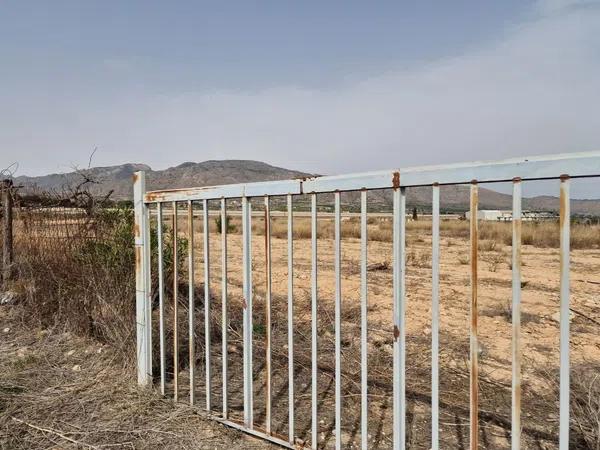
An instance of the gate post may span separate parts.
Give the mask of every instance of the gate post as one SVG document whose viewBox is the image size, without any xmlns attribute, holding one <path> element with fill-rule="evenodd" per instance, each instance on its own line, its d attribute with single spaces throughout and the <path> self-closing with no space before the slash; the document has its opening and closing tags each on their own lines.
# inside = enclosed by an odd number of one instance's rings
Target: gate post
<svg viewBox="0 0 600 450">
<path fill-rule="evenodd" d="M 136 272 L 136 321 L 137 347 L 137 364 L 138 384 L 144 386 L 151 383 L 152 377 L 151 310 L 150 253 L 150 233 L 148 209 L 144 202 L 145 186 L 145 174 L 142 170 L 133 174 L 134 212 L 135 221 L 134 225 Z"/>
<path fill-rule="evenodd" d="M 8 289 L 8 282 L 12 279 L 14 258 L 13 249 L 13 197 L 12 180 L 8 179 L 2 181 L 2 201 L 4 210 L 3 215 L 3 231 L 2 280 L 2 289 Z"/>
</svg>

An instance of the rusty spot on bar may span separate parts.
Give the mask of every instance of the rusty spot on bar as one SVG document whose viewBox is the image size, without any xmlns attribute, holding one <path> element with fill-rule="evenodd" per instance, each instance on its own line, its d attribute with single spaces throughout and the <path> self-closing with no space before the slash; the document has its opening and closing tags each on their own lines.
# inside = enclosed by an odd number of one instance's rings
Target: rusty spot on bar
<svg viewBox="0 0 600 450">
<path fill-rule="evenodd" d="M 394 341 L 397 341 L 400 335 L 400 331 L 397 325 L 394 325 L 394 329 L 393 331 L 394 337 Z"/>
<path fill-rule="evenodd" d="M 137 183 L 139 176 L 137 172 L 134 172 L 132 176 L 133 182 L 133 183 Z"/>
<path fill-rule="evenodd" d="M 400 173 L 399 171 L 395 171 L 393 174 L 392 185 L 394 189 L 396 189 L 400 187 Z"/>
<path fill-rule="evenodd" d="M 559 223 L 559 227 L 562 233 L 563 227 L 564 229 L 566 217 L 565 216 L 565 212 L 567 209 L 567 198 L 564 192 L 563 186 L 562 182 L 561 184 L 560 195 L 560 202 Z M 567 178 L 563 179 L 561 176 L 561 182 L 564 181 L 569 179 Z M 561 258 L 562 256 L 562 251 L 561 253 Z"/>
<path fill-rule="evenodd" d="M 563 175 L 561 177 L 560 191 L 560 195 L 559 200 L 560 200 L 559 223 L 559 230 L 561 237 L 565 227 L 569 224 L 570 218 L 565 214 L 568 209 L 568 197 L 565 192 L 565 182 L 569 180 L 569 176 Z M 560 256 L 561 278 L 563 274 L 562 275 L 563 261 L 565 256 L 563 251 L 560 251 Z"/>
<path fill-rule="evenodd" d="M 135 260 L 136 270 L 136 274 L 139 274 L 141 270 L 142 264 L 142 262 L 141 247 L 136 245 L 135 248 Z"/>
<path fill-rule="evenodd" d="M 264 237 L 265 259 L 265 263 L 266 273 L 268 276 L 268 270 L 270 261 L 269 260 L 270 255 L 269 254 L 269 230 L 270 226 L 268 214 L 269 214 L 266 203 L 268 201 L 266 197 L 265 201 L 264 220 Z M 268 289 L 268 278 L 267 281 L 266 279 Z"/>
<path fill-rule="evenodd" d="M 247 309 L 247 302 L 245 298 L 242 298 L 242 303 L 243 309 Z"/>
<path fill-rule="evenodd" d="M 512 179 L 513 183 L 517 183 L 522 181 L 521 177 L 515 177 Z"/>
<path fill-rule="evenodd" d="M 217 187 L 212 186 L 210 187 L 182 188 L 178 189 L 171 189 L 154 191 L 150 191 L 145 193 L 145 201 L 148 202 L 164 201 L 169 194 L 178 194 L 183 196 L 196 194 L 200 192 L 207 192 L 214 191 Z"/>
<path fill-rule="evenodd" d="M 134 225 L 134 233 L 135 237 L 139 237 L 140 235 L 140 227 L 138 223 L 136 222 Z"/>
</svg>

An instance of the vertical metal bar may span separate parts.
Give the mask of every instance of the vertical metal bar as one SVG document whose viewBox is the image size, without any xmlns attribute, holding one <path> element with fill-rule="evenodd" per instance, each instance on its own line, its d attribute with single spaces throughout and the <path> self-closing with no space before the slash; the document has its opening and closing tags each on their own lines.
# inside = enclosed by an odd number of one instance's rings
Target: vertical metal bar
<svg viewBox="0 0 600 450">
<path fill-rule="evenodd" d="M 368 296 L 367 273 L 367 244 L 368 240 L 367 213 L 367 190 L 361 191 L 361 449 L 366 450 L 368 447 L 368 352 L 368 321 L 367 317 L 368 311 Z"/>
<path fill-rule="evenodd" d="M 272 289 L 271 284 L 271 241 L 270 206 L 269 196 L 265 196 L 264 201 L 265 253 L 266 299 L 265 298 L 266 320 L 266 410 L 266 433 L 271 435 L 272 389 L 272 382 L 271 378 L 272 374 L 271 345 L 272 336 L 271 335 L 272 328 L 271 317 L 271 293 Z"/>
<path fill-rule="evenodd" d="M 393 195 L 393 250 L 394 256 L 393 269 L 394 302 L 393 309 L 394 335 L 393 358 L 393 446 L 395 450 L 405 450 L 406 427 L 405 370 L 405 188 L 395 188 Z"/>
<path fill-rule="evenodd" d="M 335 445 L 337 450 L 341 450 L 341 412 L 342 408 L 341 389 L 341 311 L 342 304 L 341 295 L 341 207 L 340 192 L 335 192 L 334 196 L 335 200 L 335 211 L 334 215 L 335 229 L 334 247 L 335 293 L 335 389 Z"/>
<path fill-rule="evenodd" d="M 293 202 L 292 195 L 288 193 L 287 200 L 287 208 L 288 216 L 287 220 L 288 268 L 288 398 L 288 421 L 289 443 L 293 446 L 295 442 L 294 411 L 294 319 L 293 296 Z"/>
<path fill-rule="evenodd" d="M 159 309 L 159 331 L 160 353 L 160 368 L 161 386 L 160 384 L 161 393 L 164 397 L 166 389 L 166 362 L 165 317 L 164 292 L 163 243 L 163 212 L 162 203 L 158 203 L 157 212 L 158 262 Z"/>
<path fill-rule="evenodd" d="M 228 418 L 228 328 L 229 324 L 228 311 L 227 278 L 227 234 L 228 228 L 227 224 L 226 199 L 222 197 L 221 202 L 221 267 L 222 297 L 222 404 L 222 411 L 224 420 Z"/>
<path fill-rule="evenodd" d="M 242 197 L 242 210 L 243 258 L 243 330 L 243 346 L 244 362 L 243 366 L 244 382 L 244 423 L 247 428 L 253 428 L 253 384 L 252 361 L 252 273 L 251 246 L 251 205 L 248 197 Z"/>
<path fill-rule="evenodd" d="M 177 233 L 178 229 L 177 210 L 177 202 L 172 202 L 172 229 L 173 261 L 173 314 L 174 318 L 173 323 L 173 330 L 174 336 L 173 340 L 174 344 L 173 361 L 173 373 L 174 401 L 178 402 L 178 388 L 179 362 L 178 353 L 179 349 L 178 334 L 178 240 Z"/>
<path fill-rule="evenodd" d="M 470 279 L 471 291 L 470 318 L 470 446 L 471 450 L 477 450 L 478 446 L 478 379 L 478 306 L 477 298 L 478 276 L 478 185 L 474 180 L 471 185 L 470 194 L 470 229 L 471 275 Z"/>
<path fill-rule="evenodd" d="M 190 404 L 194 406 L 195 400 L 195 343 L 194 336 L 195 326 L 194 315 L 195 311 L 194 290 L 194 251 L 193 206 L 192 201 L 188 201 L 188 298 L 189 332 L 189 396 Z"/>
<path fill-rule="evenodd" d="M 432 186 L 432 319 L 432 333 L 431 340 L 432 354 L 431 367 L 432 401 L 431 412 L 432 416 L 431 433 L 431 446 L 432 450 L 439 450 L 439 322 L 440 318 L 439 301 L 439 282 L 440 260 L 440 199 L 439 195 L 440 191 L 438 183 Z"/>
<path fill-rule="evenodd" d="M 206 410 L 211 411 L 212 372 L 211 359 L 211 305 L 210 282 L 210 259 L 209 220 L 208 199 L 203 199 L 203 223 L 204 231 L 203 235 L 204 265 L 204 309 L 205 331 L 205 367 L 206 389 Z"/>
<path fill-rule="evenodd" d="M 570 378 L 570 351 L 569 347 L 570 317 L 569 305 L 570 301 L 570 178 L 564 174 L 561 178 L 560 191 L 560 437 L 559 446 L 560 450 L 569 450 L 569 436 Z"/>
<path fill-rule="evenodd" d="M 317 336 L 318 338 L 317 319 L 318 312 L 317 309 L 317 296 L 318 292 L 317 273 L 317 194 L 313 193 L 311 196 L 311 242 L 312 247 L 311 258 L 311 265 L 312 269 L 311 280 L 311 404 L 312 408 L 311 415 L 311 433 L 312 438 L 311 443 L 311 449 L 316 450 L 318 445 L 318 422 L 317 413 L 318 391 L 318 358 L 317 352 L 318 350 Z"/>
<path fill-rule="evenodd" d="M 151 344 L 151 316 L 149 312 L 150 288 L 149 277 L 150 253 L 148 209 L 144 202 L 145 186 L 145 173 L 141 171 L 134 174 L 134 182 L 135 242 L 136 270 L 136 318 L 138 385 L 146 385 L 151 383 L 152 377 Z"/>
<path fill-rule="evenodd" d="M 521 317 L 521 202 L 522 196 L 521 181 L 520 177 L 513 180 L 513 201 L 512 224 L 512 403 L 511 440 L 511 446 L 512 450 L 518 450 L 522 447 L 520 443 L 521 425 L 521 348 L 520 339 Z"/>
<path fill-rule="evenodd" d="M 146 353 L 146 365 L 150 379 L 149 382 L 152 383 L 152 289 L 151 266 L 151 234 L 150 213 L 150 209 L 149 205 L 144 204 L 145 229 L 144 234 L 144 240 L 145 244 L 143 250 L 143 256 L 145 269 L 145 289 L 146 295 L 145 310 L 147 327 L 146 328 L 146 339 L 148 350 Z"/>
</svg>

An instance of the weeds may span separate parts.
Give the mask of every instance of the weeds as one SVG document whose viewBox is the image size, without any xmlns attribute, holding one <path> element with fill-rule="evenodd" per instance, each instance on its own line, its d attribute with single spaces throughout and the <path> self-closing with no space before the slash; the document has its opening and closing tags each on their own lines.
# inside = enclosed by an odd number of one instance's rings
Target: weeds
<svg viewBox="0 0 600 450">
<path fill-rule="evenodd" d="M 470 259 L 468 256 L 464 255 L 458 255 L 458 261 L 461 265 L 465 265 L 469 264 Z"/>
<path fill-rule="evenodd" d="M 504 257 L 500 254 L 495 253 L 486 256 L 485 261 L 487 262 L 488 268 L 489 271 L 495 273 L 497 270 L 500 264 L 504 262 Z"/>
<path fill-rule="evenodd" d="M 107 209 L 96 212 L 93 216 L 79 217 L 60 209 L 52 212 L 28 211 L 21 212 L 26 216 L 27 229 L 21 228 L 17 234 L 17 265 L 21 282 L 25 287 L 21 293 L 28 318 L 43 326 L 52 326 L 58 324 L 79 333 L 92 336 L 103 341 L 118 344 L 125 342 L 134 345 L 131 325 L 135 320 L 135 306 L 131 299 L 135 298 L 135 250 L 133 232 L 133 211 L 129 209 Z M 173 254 L 173 231 L 166 226 L 163 237 L 163 257 L 166 283 L 172 280 Z M 151 234 L 152 258 L 156 262 L 158 237 L 154 229 Z M 178 254 L 185 255 L 187 250 L 187 239 L 177 238 Z M 153 273 L 153 286 L 157 285 L 157 274 Z M 184 261 L 181 257 L 178 261 L 180 270 Z"/>
<path fill-rule="evenodd" d="M 235 232 L 236 228 L 234 224 L 232 222 L 231 224 L 230 216 L 226 215 L 228 216 L 225 216 L 225 229 L 227 233 L 231 233 Z M 222 224 L 222 216 L 218 215 L 215 219 L 214 221 L 217 233 L 221 235 L 223 227 Z"/>
</svg>

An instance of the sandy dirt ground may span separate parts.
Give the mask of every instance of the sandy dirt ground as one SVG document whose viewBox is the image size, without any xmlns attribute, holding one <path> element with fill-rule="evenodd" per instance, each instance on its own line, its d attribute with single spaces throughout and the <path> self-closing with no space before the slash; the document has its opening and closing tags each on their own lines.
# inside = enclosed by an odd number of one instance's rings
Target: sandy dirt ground
<svg viewBox="0 0 600 450">
<path fill-rule="evenodd" d="M 522 351 L 523 395 L 522 418 L 524 448 L 556 448 L 558 428 L 559 288 L 559 249 L 524 246 L 522 276 Z M 510 448 L 511 320 L 511 247 L 498 242 L 481 241 L 479 254 L 480 428 L 481 448 Z M 468 448 L 469 366 L 469 249 L 467 240 L 442 234 L 440 282 L 441 308 L 440 337 L 440 424 L 443 448 Z M 409 227 L 407 234 L 406 292 L 407 296 L 407 436 L 411 448 L 430 448 L 431 266 L 431 233 Z M 368 262 L 372 269 L 368 274 L 369 316 L 369 439 L 373 448 L 391 448 L 392 319 L 392 242 L 369 241 Z M 360 441 L 360 265 L 360 239 L 344 238 L 342 244 L 342 345 L 343 397 L 342 438 L 347 448 L 358 448 Z M 571 366 L 575 377 L 578 367 L 600 362 L 600 249 L 571 251 Z M 334 358 L 333 298 L 334 294 L 333 239 L 318 240 L 319 321 L 319 446 L 333 446 Z M 294 247 L 295 352 L 296 436 L 310 442 L 310 239 L 295 239 Z M 272 241 L 273 341 L 273 430 L 287 436 L 287 240 L 273 237 Z M 241 300 L 242 296 L 241 235 L 231 233 L 228 237 L 228 288 L 230 300 L 230 406 L 234 417 L 241 412 Z M 265 257 L 264 236 L 253 235 L 255 422 L 264 427 Z M 220 322 L 221 236 L 212 230 L 210 236 L 211 307 L 214 321 Z M 213 395 L 220 409 L 221 344 L 213 344 Z M 195 231 L 196 289 L 202 292 L 204 263 L 201 232 Z M 198 390 L 204 387 L 202 355 L 197 357 Z M 202 305 L 197 305 L 198 327 L 203 327 Z M 307 227 L 307 218 L 298 218 L 294 227 Z M 180 328 L 185 332 L 185 310 L 180 317 Z M 185 355 L 180 377 L 186 382 Z M 278 226 L 285 226 L 285 218 L 277 218 Z M 182 287 L 181 302 L 185 303 L 186 290 Z M 198 294 L 197 303 L 204 303 L 202 295 Z M 196 340 L 205 339 L 199 330 Z"/>
</svg>

